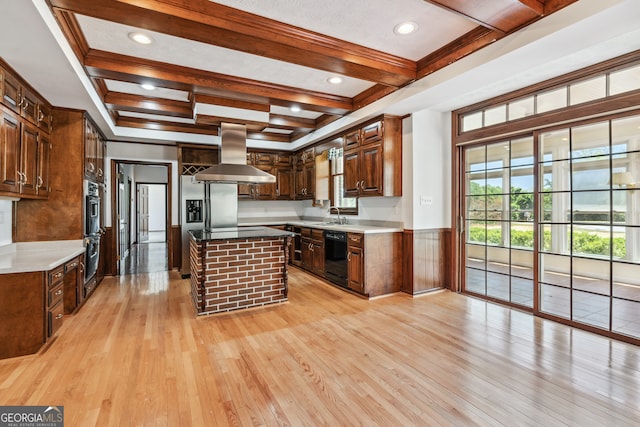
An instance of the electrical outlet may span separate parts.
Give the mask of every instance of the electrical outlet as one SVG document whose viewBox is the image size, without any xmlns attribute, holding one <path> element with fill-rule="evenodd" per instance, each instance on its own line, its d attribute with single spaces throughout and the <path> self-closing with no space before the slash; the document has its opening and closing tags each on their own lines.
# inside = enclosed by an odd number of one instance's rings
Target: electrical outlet
<svg viewBox="0 0 640 427">
<path fill-rule="evenodd" d="M 433 200 L 432 197 L 428 196 L 420 196 L 420 205 L 425 205 L 429 206 L 433 204 Z"/>
</svg>

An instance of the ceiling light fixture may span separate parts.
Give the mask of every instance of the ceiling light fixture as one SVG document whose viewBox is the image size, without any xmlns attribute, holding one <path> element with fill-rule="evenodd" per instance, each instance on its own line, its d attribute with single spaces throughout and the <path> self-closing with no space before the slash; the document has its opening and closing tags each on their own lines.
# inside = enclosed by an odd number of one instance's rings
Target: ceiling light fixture
<svg viewBox="0 0 640 427">
<path fill-rule="evenodd" d="M 295 105 L 290 107 L 290 111 L 295 112 L 300 112 L 301 110 L 301 108 L 299 106 Z"/>
<path fill-rule="evenodd" d="M 149 83 L 145 83 L 140 85 L 143 89 L 151 91 L 151 90 L 155 90 L 156 87 L 153 85 Z"/>
<path fill-rule="evenodd" d="M 137 32 L 132 32 L 128 34 L 129 38 L 137 43 L 145 45 L 149 45 L 149 44 L 153 43 L 153 39 L 149 36 L 143 33 Z"/>
<path fill-rule="evenodd" d="M 337 76 L 334 76 L 327 79 L 327 80 L 330 84 L 334 84 L 336 85 L 342 83 L 342 78 Z"/>
<path fill-rule="evenodd" d="M 404 22 L 399 24 L 394 27 L 394 33 L 398 35 L 408 35 L 413 33 L 417 31 L 418 27 L 418 25 L 414 22 L 407 21 L 409 22 Z"/>
</svg>

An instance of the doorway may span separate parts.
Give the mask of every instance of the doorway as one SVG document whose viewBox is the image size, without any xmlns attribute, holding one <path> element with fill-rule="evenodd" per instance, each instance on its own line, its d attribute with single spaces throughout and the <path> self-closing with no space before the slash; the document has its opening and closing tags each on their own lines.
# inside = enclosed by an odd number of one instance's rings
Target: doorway
<svg viewBox="0 0 640 427">
<path fill-rule="evenodd" d="M 171 257 L 171 233 L 169 233 L 171 221 L 171 164 L 115 160 L 112 160 L 112 186 L 118 190 L 112 193 L 112 214 L 114 229 L 114 248 L 116 253 L 115 274 L 120 275 L 146 273 L 169 270 Z"/>
<path fill-rule="evenodd" d="M 165 222 L 167 205 L 167 188 L 166 184 L 145 183 L 137 183 L 137 188 L 136 192 L 138 197 L 137 204 L 138 213 L 137 226 L 138 243 L 147 243 L 166 242 L 167 231 Z"/>
</svg>

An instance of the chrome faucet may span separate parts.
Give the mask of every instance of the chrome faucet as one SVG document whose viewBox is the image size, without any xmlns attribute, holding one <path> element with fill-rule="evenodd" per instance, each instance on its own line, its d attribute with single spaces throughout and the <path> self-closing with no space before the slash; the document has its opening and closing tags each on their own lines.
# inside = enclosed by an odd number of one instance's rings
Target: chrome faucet
<svg viewBox="0 0 640 427">
<path fill-rule="evenodd" d="M 346 224 L 347 222 L 347 220 L 345 216 L 340 217 L 340 212 L 339 207 L 335 206 L 330 206 L 329 211 L 330 214 L 332 208 L 335 209 L 336 209 L 338 217 L 337 218 L 335 222 L 338 224 Z"/>
</svg>

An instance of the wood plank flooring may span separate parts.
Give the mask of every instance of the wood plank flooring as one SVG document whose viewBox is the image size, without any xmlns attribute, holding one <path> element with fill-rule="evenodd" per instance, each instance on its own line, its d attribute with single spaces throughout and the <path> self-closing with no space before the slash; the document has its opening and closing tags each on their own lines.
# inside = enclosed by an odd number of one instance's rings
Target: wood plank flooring
<svg viewBox="0 0 640 427">
<path fill-rule="evenodd" d="M 176 271 L 106 278 L 86 305 L 74 316 L 66 318 L 56 341 L 43 354 L 0 361 L 0 405 L 65 405 L 65 426 L 213 426 L 236 425 L 337 426 L 528 425 L 623 426 L 640 425 L 640 348 L 492 304 L 446 291 L 415 298 L 402 294 L 368 301 L 343 292 L 296 269 L 290 269 L 290 303 L 230 314 L 196 318 L 191 304 L 188 280 L 181 280 Z"/>
</svg>

